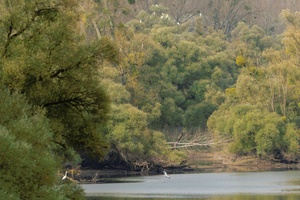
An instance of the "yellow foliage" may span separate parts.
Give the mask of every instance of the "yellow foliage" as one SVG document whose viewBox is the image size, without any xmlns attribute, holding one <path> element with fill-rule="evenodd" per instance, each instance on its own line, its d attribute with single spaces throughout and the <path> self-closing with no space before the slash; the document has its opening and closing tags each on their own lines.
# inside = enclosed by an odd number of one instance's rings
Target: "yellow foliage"
<svg viewBox="0 0 300 200">
<path fill-rule="evenodd" d="M 246 61 L 244 57 L 242 55 L 238 55 L 236 58 L 236 64 L 241 67 L 246 65 Z"/>
<path fill-rule="evenodd" d="M 81 20 L 85 25 L 86 22 L 86 18 L 87 20 L 86 14 L 81 14 Z"/>
<path fill-rule="evenodd" d="M 254 77 L 259 77 L 263 75 L 263 70 L 262 72 L 261 68 L 258 68 L 254 66 L 250 66 L 246 68 L 248 69 L 246 70 L 248 70 L 250 75 Z"/>
<path fill-rule="evenodd" d="M 236 92 L 236 88 L 228 88 L 225 90 L 226 96 L 230 96 L 235 94 Z"/>
</svg>

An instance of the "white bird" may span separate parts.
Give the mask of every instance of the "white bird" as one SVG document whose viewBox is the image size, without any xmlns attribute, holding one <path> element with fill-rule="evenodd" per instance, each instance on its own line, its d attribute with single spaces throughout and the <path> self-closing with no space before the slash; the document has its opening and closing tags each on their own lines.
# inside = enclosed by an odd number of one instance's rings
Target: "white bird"
<svg viewBox="0 0 300 200">
<path fill-rule="evenodd" d="M 170 178 L 170 177 L 165 170 L 164 172 L 163 170 L 164 175 L 166 178 Z"/>
<path fill-rule="evenodd" d="M 66 179 L 67 177 L 68 172 L 66 171 L 64 176 L 63 176 L 62 180 Z"/>
</svg>

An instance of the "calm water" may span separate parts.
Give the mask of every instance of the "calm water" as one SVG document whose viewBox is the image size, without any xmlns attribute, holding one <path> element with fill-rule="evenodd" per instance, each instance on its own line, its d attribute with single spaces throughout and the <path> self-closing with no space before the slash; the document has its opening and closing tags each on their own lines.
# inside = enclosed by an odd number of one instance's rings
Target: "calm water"
<svg viewBox="0 0 300 200">
<path fill-rule="evenodd" d="M 123 181 L 128 183 L 85 184 L 82 184 L 82 186 L 89 197 L 88 199 L 94 200 L 98 199 L 105 200 L 116 200 L 131 199 L 140 200 L 145 199 L 149 200 L 164 199 L 187 199 L 192 200 L 197 199 L 216 200 L 223 199 L 227 200 L 231 199 L 236 200 L 240 199 L 245 200 L 296 200 L 300 200 L 300 171 L 276 171 L 274 172 L 245 172 L 223 173 L 210 173 L 188 174 L 170 174 L 171 178 L 167 179 L 163 175 L 134 177 L 124 178 L 118 181 Z"/>
</svg>

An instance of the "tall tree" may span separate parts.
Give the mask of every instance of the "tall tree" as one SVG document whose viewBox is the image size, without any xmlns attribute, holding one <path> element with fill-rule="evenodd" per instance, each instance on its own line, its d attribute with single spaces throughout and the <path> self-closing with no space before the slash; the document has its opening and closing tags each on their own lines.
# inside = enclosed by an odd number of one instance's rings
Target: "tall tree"
<svg viewBox="0 0 300 200">
<path fill-rule="evenodd" d="M 72 184 L 68 185 L 62 185 L 58 178 L 58 172 L 60 168 L 59 158 L 53 152 L 55 148 L 53 141 L 53 133 L 50 126 L 49 121 L 45 116 L 45 110 L 31 105 L 26 101 L 24 96 L 16 93 L 12 94 L 6 89 L 1 86 L 0 109 L 2 116 L 0 120 L 0 152 L 0 182 L 1 186 L 0 193 L 1 198 L 6 199 L 79 199 L 84 199 L 84 194 L 81 188 Z"/>
<path fill-rule="evenodd" d="M 228 89 L 227 99 L 223 105 L 216 112 L 212 114 L 208 122 L 209 129 L 218 135 L 229 135 L 233 137 L 232 150 L 239 153 L 255 153 L 258 155 L 269 155 L 292 161 L 299 159 L 299 146 L 300 142 L 298 129 L 299 125 L 299 108 L 298 104 L 299 100 L 299 56 L 299 14 L 283 11 L 282 16 L 286 21 L 287 25 L 282 42 L 283 46 L 280 50 L 272 49 L 266 50 L 263 54 L 268 63 L 266 65 L 258 67 L 244 67 L 239 76 L 235 88 Z"/>
<path fill-rule="evenodd" d="M 50 121 L 51 126 L 54 132 L 54 140 L 60 147 L 61 153 L 70 147 L 81 153 L 90 153 L 99 158 L 104 155 L 107 144 L 101 135 L 101 128 L 107 119 L 109 108 L 109 99 L 99 83 L 97 72 L 98 65 L 105 59 L 116 61 L 116 47 L 106 38 L 88 44 L 83 42 L 78 30 L 78 12 L 76 1 L 69 0 L 61 1 L 52 0 L 41 2 L 33 0 L 28 2 L 20 0 L 13 2 L 2 1 L 0 8 L 2 12 L 1 19 L 1 45 L 0 49 L 1 61 L 0 66 L 2 74 L 1 83 L 5 85 L 12 91 L 18 92 L 26 96 L 31 104 L 43 107 L 47 110 L 46 114 Z"/>
</svg>

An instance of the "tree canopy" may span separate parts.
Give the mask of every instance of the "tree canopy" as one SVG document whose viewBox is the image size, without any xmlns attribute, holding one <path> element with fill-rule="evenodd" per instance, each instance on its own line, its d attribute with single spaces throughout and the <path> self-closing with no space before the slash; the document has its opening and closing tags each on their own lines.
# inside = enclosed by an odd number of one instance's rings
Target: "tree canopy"
<svg viewBox="0 0 300 200">
<path fill-rule="evenodd" d="M 224 7 L 213 3 L 209 7 L 229 16 L 226 21 L 216 15 L 212 24 L 208 23 L 209 15 L 199 13 L 186 15 L 178 10 L 159 4 L 140 11 L 136 16 L 131 16 L 130 9 L 137 5 L 137 1 L 101 1 L 49 0 L 41 2 L 36 0 L 18 0 L 14 1 L 1 1 L 0 8 L 0 111 L 2 115 L 0 122 L 1 152 L 0 156 L 1 184 L 0 195 L 10 199 L 34 199 L 39 198 L 60 199 L 83 199 L 83 190 L 74 184 L 60 182 L 59 173 L 65 161 L 78 162 L 82 159 L 98 161 L 113 158 L 109 156 L 115 152 L 129 167 L 144 161 L 166 166 L 180 165 L 185 162 L 187 154 L 166 145 L 169 140 L 175 141 L 182 132 L 192 135 L 196 132 L 207 133 L 216 138 L 228 138 L 231 142 L 225 145 L 231 152 L 243 155 L 252 154 L 262 158 L 271 157 L 287 162 L 298 162 L 300 143 L 299 64 L 300 18 L 299 14 L 284 10 L 280 16 L 286 27 L 283 33 L 279 35 L 241 20 L 253 12 L 245 1 L 224 1 Z M 122 16 L 130 17 L 127 23 L 122 23 Z M 243 9 L 238 11 L 238 5 L 243 5 Z M 227 14 L 226 9 L 233 11 Z"/>
<path fill-rule="evenodd" d="M 105 60 L 116 61 L 117 51 L 113 42 L 106 38 L 89 43 L 85 42 L 78 31 L 78 22 L 76 1 L 23 1 L 3 1 L 0 6 L 1 14 L 0 50 L 1 58 L 0 67 L 1 75 L 0 79 L 4 94 L 0 97 L 7 101 L 1 105 L 3 115 L 7 116 L 1 126 L 2 148 L 5 153 L 2 157 L 1 172 L 6 188 L 1 190 L 7 194 L 16 194 L 16 198 L 28 199 L 45 197 L 49 194 L 56 195 L 62 195 L 64 189 L 57 186 L 57 173 L 60 168 L 59 161 L 73 160 L 75 152 L 80 155 L 93 157 L 100 160 L 109 148 L 109 143 L 105 139 L 101 130 L 108 120 L 109 104 L 110 100 L 101 85 L 97 71 L 97 65 Z M 78 188 L 79 193 L 78 199 L 82 197 L 83 192 Z M 19 100 L 18 96 L 26 99 L 29 103 Z M 27 108 L 27 104 L 31 105 L 32 109 Z M 11 98 L 13 103 L 8 103 Z"/>
<path fill-rule="evenodd" d="M 69 146 L 82 153 L 91 152 L 95 152 L 98 157 L 105 155 L 103 150 L 107 148 L 103 140 L 99 134 L 99 126 L 108 120 L 109 100 L 107 95 L 101 87 L 97 73 L 98 63 L 104 60 L 116 61 L 117 51 L 113 43 L 106 38 L 90 43 L 83 42 L 82 38 L 77 30 L 77 24 L 76 9 L 73 9 L 74 2 L 68 1 L 67 2 L 55 1 L 39 3 L 34 1 L 26 2 L 21 1 L 18 5 L 3 4 L 4 15 L 3 20 L 7 23 L 2 23 L 1 55 L 2 83 L 12 91 L 18 92 L 26 96 L 31 104 L 45 108 L 47 110 L 46 114 L 50 121 L 54 134 L 54 141 L 63 148 L 68 148 Z M 96 145 L 97 141 L 104 146 Z"/>
</svg>

